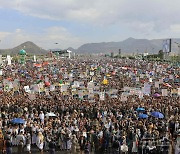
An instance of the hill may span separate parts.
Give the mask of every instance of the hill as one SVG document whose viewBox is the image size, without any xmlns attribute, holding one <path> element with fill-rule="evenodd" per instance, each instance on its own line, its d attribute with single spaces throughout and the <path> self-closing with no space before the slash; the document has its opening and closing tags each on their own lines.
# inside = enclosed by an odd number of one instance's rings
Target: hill
<svg viewBox="0 0 180 154">
<path fill-rule="evenodd" d="M 0 54 L 9 54 L 13 55 L 18 54 L 21 49 L 25 49 L 25 50 L 28 54 L 39 55 L 46 54 L 48 51 L 41 48 L 32 42 L 28 41 L 24 43 L 23 43 L 20 45 L 14 48 L 10 49 L 0 49 Z"/>
<path fill-rule="evenodd" d="M 111 42 L 93 43 L 88 43 L 81 46 L 77 49 L 77 52 L 84 53 L 109 53 L 111 52 L 118 53 L 119 49 L 121 49 L 121 51 L 123 54 L 130 53 L 142 53 L 146 52 L 151 53 L 158 53 L 158 51 L 162 49 L 163 43 L 163 39 L 152 39 L 154 40 L 140 39 L 129 38 L 125 40 L 120 42 Z M 179 52 L 178 46 L 173 42 L 180 42 L 180 39 L 172 39 L 172 51 L 177 53 L 178 52 Z"/>
</svg>

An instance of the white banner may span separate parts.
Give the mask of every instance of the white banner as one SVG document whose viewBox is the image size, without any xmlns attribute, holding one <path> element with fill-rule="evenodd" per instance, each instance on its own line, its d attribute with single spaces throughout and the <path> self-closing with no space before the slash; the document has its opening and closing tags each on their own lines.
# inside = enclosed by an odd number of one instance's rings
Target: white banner
<svg viewBox="0 0 180 154">
<path fill-rule="evenodd" d="M 139 91 L 139 98 L 142 99 L 143 97 L 143 92 L 141 91 Z"/>
<path fill-rule="evenodd" d="M 29 86 L 24 86 L 24 88 L 25 92 L 30 93 L 31 91 Z"/>
<path fill-rule="evenodd" d="M 100 92 L 100 100 L 103 101 L 105 100 L 105 93 L 104 92 Z"/>
<path fill-rule="evenodd" d="M 36 62 L 36 55 L 34 55 L 34 62 Z"/>
<path fill-rule="evenodd" d="M 3 75 L 3 71 L 1 69 L 0 71 L 0 75 L 2 76 Z"/>
<path fill-rule="evenodd" d="M 76 88 L 78 88 L 80 85 L 79 81 L 74 81 L 73 87 Z"/>
<path fill-rule="evenodd" d="M 152 82 L 153 81 L 152 78 L 149 78 L 149 82 Z"/>
<path fill-rule="evenodd" d="M 139 82 L 139 77 L 136 77 L 136 82 Z"/>
<path fill-rule="evenodd" d="M 127 101 L 127 95 L 122 94 L 121 96 L 121 100 L 122 102 Z"/>
<path fill-rule="evenodd" d="M 7 59 L 8 63 L 7 65 L 11 65 L 11 56 L 9 55 L 7 55 Z"/>
<path fill-rule="evenodd" d="M 168 92 L 167 89 L 162 89 L 162 96 L 168 96 Z"/>
<path fill-rule="evenodd" d="M 55 90 L 55 86 L 54 85 L 50 85 L 50 91 L 54 91 Z"/>
<path fill-rule="evenodd" d="M 144 87 L 142 88 L 143 94 L 147 95 L 151 94 L 151 85 L 147 83 L 144 83 Z"/>
<path fill-rule="evenodd" d="M 61 88 L 61 92 L 66 92 L 67 90 L 67 85 L 62 85 Z"/>
<path fill-rule="evenodd" d="M 0 55 L 0 66 L 3 62 L 2 59 L 2 55 Z"/>
<path fill-rule="evenodd" d="M 159 79 L 159 84 L 162 84 L 163 82 L 163 78 L 161 79 Z"/>
<path fill-rule="evenodd" d="M 159 81 L 155 82 L 155 87 L 158 88 L 159 88 L 159 82 L 157 82 Z"/>
<path fill-rule="evenodd" d="M 36 98 L 35 94 L 29 94 L 29 99 L 31 100 L 35 100 Z"/>
<path fill-rule="evenodd" d="M 178 94 L 180 97 L 180 88 L 178 88 Z"/>
</svg>

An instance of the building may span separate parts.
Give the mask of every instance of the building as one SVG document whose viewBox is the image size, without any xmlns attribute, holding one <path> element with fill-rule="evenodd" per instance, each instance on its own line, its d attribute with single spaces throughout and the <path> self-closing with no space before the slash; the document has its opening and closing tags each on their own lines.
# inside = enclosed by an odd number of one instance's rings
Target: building
<svg viewBox="0 0 180 154">
<path fill-rule="evenodd" d="M 64 58 L 71 58 L 71 55 L 72 51 L 68 50 L 59 50 L 55 49 L 57 50 L 52 50 L 50 51 L 56 55 L 56 56 Z"/>
</svg>

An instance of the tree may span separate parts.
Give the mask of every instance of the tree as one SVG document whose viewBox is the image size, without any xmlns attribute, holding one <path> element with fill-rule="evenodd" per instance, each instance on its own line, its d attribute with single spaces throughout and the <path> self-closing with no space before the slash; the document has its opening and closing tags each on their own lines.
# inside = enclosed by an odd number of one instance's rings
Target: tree
<svg viewBox="0 0 180 154">
<path fill-rule="evenodd" d="M 158 57 L 161 59 L 163 59 L 163 54 L 164 56 L 163 50 L 160 50 L 158 53 Z"/>
</svg>

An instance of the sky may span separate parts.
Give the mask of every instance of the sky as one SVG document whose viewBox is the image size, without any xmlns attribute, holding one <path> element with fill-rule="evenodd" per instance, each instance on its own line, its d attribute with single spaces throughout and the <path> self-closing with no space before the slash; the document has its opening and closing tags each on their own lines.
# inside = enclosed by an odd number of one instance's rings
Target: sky
<svg viewBox="0 0 180 154">
<path fill-rule="evenodd" d="M 180 0 L 105 0 L 0 0 L 0 49 L 12 48 L 26 41 L 31 41 L 45 49 L 59 48 L 64 49 L 70 47 L 77 48 L 85 43 L 109 42 L 114 41 L 116 42 L 124 40 L 130 37 L 141 39 L 180 38 L 180 8 L 179 10 Z"/>
</svg>

